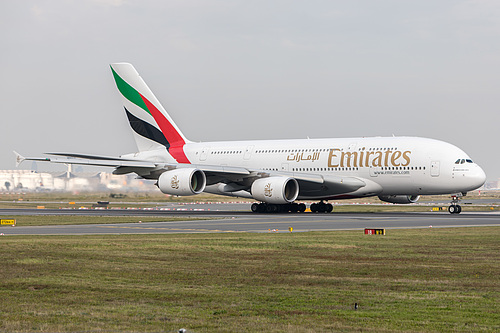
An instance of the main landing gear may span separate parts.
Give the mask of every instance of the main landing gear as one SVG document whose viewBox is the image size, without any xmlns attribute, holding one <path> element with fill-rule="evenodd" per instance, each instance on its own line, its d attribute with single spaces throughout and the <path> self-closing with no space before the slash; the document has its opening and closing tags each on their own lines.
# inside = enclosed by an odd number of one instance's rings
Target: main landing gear
<svg viewBox="0 0 500 333">
<path fill-rule="evenodd" d="M 291 213 L 300 212 L 304 212 L 306 209 L 306 205 L 303 203 L 299 203 L 277 204 L 271 204 L 262 202 L 260 203 L 253 203 L 251 207 L 252 212 L 261 213 L 280 213 L 293 212 Z"/>
<path fill-rule="evenodd" d="M 452 200 L 451 204 L 448 209 L 449 213 L 452 214 L 460 214 L 462 210 L 461 206 L 457 203 L 459 203 L 459 199 L 458 196 L 454 196 L 456 195 L 452 196 Z"/>
<path fill-rule="evenodd" d="M 333 208 L 333 205 L 329 203 L 325 203 L 322 201 L 318 202 L 320 203 L 314 203 L 310 205 L 311 212 L 318 213 L 328 213 L 332 212 Z"/>
<path fill-rule="evenodd" d="M 262 202 L 260 203 L 253 203 L 251 207 L 252 212 L 259 213 L 285 213 L 289 212 L 293 213 L 300 212 L 304 212 L 306 209 L 306 205 L 303 203 L 274 204 Z M 314 203 L 310 205 L 311 212 L 318 213 L 330 213 L 333 209 L 333 205 L 322 201 L 318 203 Z"/>
</svg>

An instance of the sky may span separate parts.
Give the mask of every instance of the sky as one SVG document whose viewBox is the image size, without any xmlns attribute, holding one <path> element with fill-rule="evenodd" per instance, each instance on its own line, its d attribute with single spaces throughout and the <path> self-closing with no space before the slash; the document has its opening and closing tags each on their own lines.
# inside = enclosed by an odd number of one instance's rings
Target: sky
<svg viewBox="0 0 500 333">
<path fill-rule="evenodd" d="M 489 180 L 500 178 L 500 114 L 500 2 L 495 0 L 448 1 L 353 0 L 347 1 L 275 1 L 173 0 L 169 1 L 99 0 L 8 0 L 0 2 L 0 95 L 2 104 L 1 119 L 0 169 L 16 169 L 13 149 L 26 156 L 41 156 L 45 152 L 71 152 L 116 155 L 137 151 L 109 66 L 112 62 L 129 62 L 133 64 L 184 133 L 192 141 L 390 136 L 421 136 L 447 141 L 461 148 L 484 169 Z M 37 163 L 38 171 L 49 170 L 50 166 Z M 20 167 L 28 169 L 33 165 L 26 162 Z"/>
</svg>

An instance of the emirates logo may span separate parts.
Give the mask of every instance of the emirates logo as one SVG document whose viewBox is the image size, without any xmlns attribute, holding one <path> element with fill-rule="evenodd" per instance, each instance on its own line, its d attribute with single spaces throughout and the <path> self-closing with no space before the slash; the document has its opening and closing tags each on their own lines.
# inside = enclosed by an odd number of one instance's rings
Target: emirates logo
<svg viewBox="0 0 500 333">
<path fill-rule="evenodd" d="M 179 189 L 179 181 L 177 175 L 175 175 L 175 176 L 171 178 L 171 187 L 174 189 Z"/>
<path fill-rule="evenodd" d="M 264 194 L 266 197 L 270 197 L 272 196 L 272 192 L 273 190 L 271 186 L 271 183 L 267 183 L 269 184 L 265 185 L 264 190 Z"/>
</svg>

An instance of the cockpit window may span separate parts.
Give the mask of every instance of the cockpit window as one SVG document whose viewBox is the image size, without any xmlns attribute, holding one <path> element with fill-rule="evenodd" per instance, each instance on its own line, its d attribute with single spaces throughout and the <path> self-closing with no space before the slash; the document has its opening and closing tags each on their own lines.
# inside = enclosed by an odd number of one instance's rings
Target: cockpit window
<svg viewBox="0 0 500 333">
<path fill-rule="evenodd" d="M 457 160 L 456 160 L 455 164 L 463 164 L 467 162 L 468 163 L 472 163 L 474 162 L 470 159 L 459 159 Z"/>
</svg>

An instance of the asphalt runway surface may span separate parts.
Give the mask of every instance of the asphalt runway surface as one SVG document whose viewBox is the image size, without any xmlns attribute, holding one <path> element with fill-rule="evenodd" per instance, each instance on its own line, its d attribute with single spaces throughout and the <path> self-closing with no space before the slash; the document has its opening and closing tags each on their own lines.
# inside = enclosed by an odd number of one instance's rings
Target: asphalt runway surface
<svg viewBox="0 0 500 333">
<path fill-rule="evenodd" d="M 136 216 L 138 223 L 96 224 L 48 226 L 30 226 L 0 227 L 0 233 L 6 235 L 78 235 L 101 234 L 156 234 L 179 233 L 207 233 L 252 232 L 260 233 L 273 232 L 288 232 L 291 226 L 294 232 L 345 230 L 361 230 L 365 228 L 401 229 L 416 228 L 468 227 L 491 226 L 500 226 L 500 216 L 499 212 L 475 213 L 464 212 L 458 215 L 445 212 L 413 213 L 338 213 L 322 214 L 308 213 L 286 214 L 257 214 L 242 210 L 222 209 L 229 204 L 224 204 L 217 209 L 169 210 L 75 210 L 45 209 L 41 210 L 31 209 L 0 209 L 0 216 L 23 215 L 81 215 L 86 216 L 90 219 L 94 216 Z M 155 222 L 139 223 L 142 217 L 186 217 L 186 221 Z M 188 220 L 194 217 L 209 220 Z M 244 207 L 249 208 L 247 203 Z M 234 205 L 229 205 L 234 209 Z"/>
</svg>

